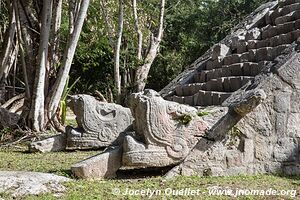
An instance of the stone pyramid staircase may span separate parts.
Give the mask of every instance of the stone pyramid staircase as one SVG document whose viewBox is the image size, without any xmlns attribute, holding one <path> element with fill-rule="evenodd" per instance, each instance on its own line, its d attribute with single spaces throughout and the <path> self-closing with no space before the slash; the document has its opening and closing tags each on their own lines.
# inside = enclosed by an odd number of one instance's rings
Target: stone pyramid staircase
<svg viewBox="0 0 300 200">
<path fill-rule="evenodd" d="M 212 48 L 212 52 L 209 58 L 198 67 L 197 70 L 186 84 L 178 85 L 174 90 L 171 96 L 164 97 L 172 101 L 193 106 L 204 106 L 221 105 L 231 94 L 239 89 L 248 82 L 254 79 L 268 63 L 273 61 L 276 57 L 280 56 L 283 51 L 300 36 L 300 0 L 288 0 L 279 2 L 274 8 L 269 10 L 260 20 L 259 25 L 232 37 L 228 44 L 219 43 Z"/>
</svg>

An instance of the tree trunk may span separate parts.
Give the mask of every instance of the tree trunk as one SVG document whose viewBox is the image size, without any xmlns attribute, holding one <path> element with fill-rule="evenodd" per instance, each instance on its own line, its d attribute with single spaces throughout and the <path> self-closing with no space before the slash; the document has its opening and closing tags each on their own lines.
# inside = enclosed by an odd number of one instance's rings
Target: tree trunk
<svg viewBox="0 0 300 200">
<path fill-rule="evenodd" d="M 140 61 L 142 58 L 142 52 L 143 36 L 142 31 L 140 29 L 138 19 L 137 9 L 137 5 L 136 0 L 132 0 L 132 5 L 134 20 L 135 31 L 137 32 L 138 38 L 138 44 L 137 55 L 137 59 Z"/>
<path fill-rule="evenodd" d="M 71 36 L 67 44 L 62 63 L 62 65 L 60 68 L 58 76 L 50 94 L 50 100 L 49 104 L 48 115 L 49 119 L 53 119 L 53 117 L 54 117 L 60 101 L 67 79 L 71 66 L 75 51 L 79 38 L 87 11 L 89 4 L 90 0 L 85 0 L 81 2 L 81 3 L 77 19 Z"/>
<path fill-rule="evenodd" d="M 0 77 L 1 83 L 2 83 L 6 82 L 5 78 L 7 77 L 7 73 L 9 72 L 11 67 L 15 60 L 17 56 L 16 51 L 17 51 L 16 42 L 15 44 L 16 28 L 16 15 L 15 10 L 12 3 L 10 3 L 10 14 L 9 27 L 5 35 L 4 44 L 4 50 L 3 50 L 1 55 L 0 56 Z"/>
<path fill-rule="evenodd" d="M 119 0 L 119 9 L 118 28 L 117 39 L 115 47 L 114 67 L 114 74 L 115 86 L 117 90 L 117 97 L 118 101 L 121 94 L 121 89 L 120 70 L 120 50 L 121 46 L 123 29 L 124 16 L 123 5 L 124 7 L 124 2 L 123 0 Z"/>
<path fill-rule="evenodd" d="M 51 34 L 51 40 L 50 45 L 51 43 L 51 48 L 49 52 L 51 53 L 51 58 L 50 62 L 51 62 L 50 66 L 50 70 L 55 70 L 53 69 L 58 62 L 60 57 L 59 50 L 59 43 L 60 45 L 59 38 L 59 32 L 61 24 L 62 5 L 62 0 L 54 0 L 53 7 L 53 18 Z M 51 72 L 50 73 L 51 75 Z"/>
<path fill-rule="evenodd" d="M 41 27 L 40 39 L 38 55 L 37 66 L 33 91 L 32 101 L 30 114 L 29 118 L 32 124 L 32 129 L 38 132 L 43 131 L 45 122 L 44 113 L 45 92 L 45 88 L 46 68 L 48 64 L 48 44 L 49 40 L 51 23 L 52 13 L 52 0 L 43 0 L 42 20 Z"/>
<path fill-rule="evenodd" d="M 165 0 L 161 0 L 160 3 L 160 12 L 159 23 L 158 32 L 156 36 L 154 37 L 152 33 L 150 40 L 150 45 L 149 50 L 145 58 L 143 66 L 139 66 L 136 72 L 135 77 L 135 92 L 140 92 L 144 90 L 149 72 L 152 64 L 157 55 L 159 48 L 159 47 L 163 33 L 164 9 L 165 11 Z"/>
</svg>

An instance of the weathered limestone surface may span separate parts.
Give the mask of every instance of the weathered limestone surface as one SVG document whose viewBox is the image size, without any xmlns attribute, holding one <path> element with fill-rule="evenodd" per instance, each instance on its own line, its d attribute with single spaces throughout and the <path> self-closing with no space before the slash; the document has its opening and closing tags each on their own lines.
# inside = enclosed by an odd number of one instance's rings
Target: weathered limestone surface
<svg viewBox="0 0 300 200">
<path fill-rule="evenodd" d="M 113 147 L 98 155 L 94 156 L 75 164 L 71 166 L 71 169 L 74 175 L 79 178 L 86 179 L 93 179 L 110 178 L 114 178 L 116 175 L 116 171 L 121 167 L 122 155 L 122 148 L 120 147 Z"/>
<path fill-rule="evenodd" d="M 198 59 L 187 69 L 160 92 L 162 96 L 151 90 L 147 90 L 142 93 L 132 94 L 130 101 L 130 108 L 134 118 L 133 127 L 135 135 L 125 134 L 123 142 L 122 167 L 136 168 L 157 167 L 176 165 L 166 176 L 172 177 L 178 174 L 187 175 L 226 175 L 270 173 L 300 174 L 300 105 L 299 101 L 300 95 L 300 16 L 299 12 L 300 4 L 299 0 L 287 0 L 270 2 L 263 5 L 247 17 L 243 22 L 233 29 L 232 33 Z M 198 117 L 196 109 L 215 111 L 206 116 Z M 103 163 L 108 159 L 102 158 Z"/>
<path fill-rule="evenodd" d="M 133 119 L 130 110 L 119 105 L 111 103 L 106 103 L 97 101 L 94 97 L 87 95 L 76 95 L 71 97 L 69 104 L 76 116 L 76 119 L 78 126 L 77 128 L 68 127 L 66 128 L 67 140 L 67 148 L 88 148 L 105 147 L 118 142 L 121 136 L 123 138 L 123 133 L 129 129 L 132 123 Z"/>
<path fill-rule="evenodd" d="M 268 173 L 282 173 L 290 175 L 300 174 L 299 164 L 300 160 L 299 144 L 300 124 L 299 96 L 300 92 L 299 88 L 300 84 L 300 53 L 294 50 L 299 48 L 299 45 L 293 44 L 282 57 L 278 58 L 276 63 L 271 66 L 266 74 L 262 74 L 256 78 L 253 84 L 249 84 L 235 93 L 225 101 L 223 105 L 230 106 L 235 102 L 240 103 L 239 99 L 247 91 L 251 90 L 258 91 L 263 90 L 267 97 L 251 112 L 247 109 L 234 110 L 238 113 L 244 113 L 244 110 L 249 113 L 238 120 L 233 128 L 228 132 L 220 133 L 224 137 L 219 137 L 218 140 L 208 140 L 204 138 L 200 139 L 197 145 L 182 163 L 168 173 L 167 177 L 171 177 L 178 174 L 189 175 L 230 175 L 245 174 Z M 225 123 L 222 128 L 226 130 L 224 127 L 230 123 Z M 211 131 L 215 134 L 217 132 Z"/>
<path fill-rule="evenodd" d="M 67 141 L 66 134 L 59 134 L 40 141 L 32 142 L 29 146 L 29 151 L 32 152 L 39 152 L 43 153 L 50 152 L 62 151 L 66 149 L 66 143 Z"/>
<path fill-rule="evenodd" d="M 130 108 L 135 119 L 134 124 L 134 129 L 136 133 L 140 138 L 140 142 L 131 136 L 126 136 L 123 145 L 123 166 L 133 166 L 137 168 L 150 167 L 159 167 L 166 166 L 178 163 L 187 156 L 191 149 L 197 141 L 197 137 L 203 135 L 208 126 L 201 118 L 197 116 L 197 111 L 195 108 L 164 100 L 158 93 L 152 90 L 146 90 L 142 93 L 137 93 L 132 95 L 130 101 Z M 186 124 L 184 121 L 188 118 L 190 118 Z"/>
<path fill-rule="evenodd" d="M 65 191 L 65 187 L 60 183 L 70 181 L 68 178 L 51 174 L 34 172 L 10 171 L 0 171 L 0 193 L 10 193 L 13 197 L 20 198 L 24 197 L 24 195 L 38 195 L 44 193 L 53 193 L 57 195 L 61 195 Z"/>
</svg>

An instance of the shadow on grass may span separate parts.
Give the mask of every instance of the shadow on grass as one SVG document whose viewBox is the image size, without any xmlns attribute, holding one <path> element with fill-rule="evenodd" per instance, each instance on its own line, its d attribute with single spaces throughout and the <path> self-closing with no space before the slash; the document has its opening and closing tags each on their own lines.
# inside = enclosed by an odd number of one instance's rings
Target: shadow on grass
<svg viewBox="0 0 300 200">
<path fill-rule="evenodd" d="M 164 175 L 175 166 L 168 166 L 166 167 L 159 167 L 161 168 L 154 167 L 150 168 L 134 169 L 125 170 L 121 169 L 117 171 L 117 176 L 115 179 L 119 180 L 130 179 L 138 179 L 156 177 L 160 177 Z"/>
</svg>

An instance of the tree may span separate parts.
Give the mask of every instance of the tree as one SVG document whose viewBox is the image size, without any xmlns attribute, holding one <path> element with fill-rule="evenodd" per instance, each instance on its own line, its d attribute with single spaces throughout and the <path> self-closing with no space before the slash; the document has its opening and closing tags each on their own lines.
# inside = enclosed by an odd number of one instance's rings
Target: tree
<svg viewBox="0 0 300 200">
<path fill-rule="evenodd" d="M 115 14 L 108 15 L 108 13 L 112 13 L 113 10 L 105 0 L 101 0 L 101 7 L 103 12 L 103 18 L 106 23 L 107 34 L 113 47 L 114 58 L 114 75 L 115 85 L 117 92 L 117 96 L 120 96 L 121 91 L 123 96 L 127 96 L 128 93 L 142 91 L 145 87 L 149 71 L 153 62 L 157 55 L 163 34 L 165 6 L 165 0 L 160 0 L 158 16 L 153 15 L 153 9 L 145 9 L 145 12 L 139 15 L 138 11 L 137 0 L 132 0 L 130 5 L 127 4 L 125 9 L 126 13 L 124 15 L 124 4 L 123 0 L 118 2 L 119 9 L 118 14 L 118 20 L 115 20 Z M 156 4 L 152 2 L 146 2 L 145 8 L 152 7 Z M 136 50 L 132 50 L 135 48 L 128 43 L 137 43 Z M 158 25 L 153 28 L 153 24 L 157 22 Z M 126 24 L 124 33 L 123 26 L 124 22 Z M 122 60 L 122 73 L 120 67 Z M 146 37 L 143 37 L 143 32 L 145 33 Z M 124 53 L 120 55 L 121 49 Z M 140 19 L 144 23 L 140 24 Z M 123 80 L 120 80 L 121 76 Z"/>
<path fill-rule="evenodd" d="M 66 37 L 67 43 L 64 48 L 63 58 L 61 55 L 59 43 L 60 40 L 59 35 L 61 24 L 61 16 L 63 11 L 62 0 L 46 0 L 40 1 L 26 0 L 14 0 L 6 4 L 10 11 L 9 16 L 9 27 L 6 31 L 5 48 L 1 53 L 1 61 L 0 76 L 3 77 L 11 67 L 12 63 L 18 64 L 17 58 L 21 58 L 19 64 L 21 63 L 26 91 L 25 101 L 22 112 L 22 117 L 26 119 L 27 125 L 33 130 L 39 132 L 44 130 L 51 123 L 57 128 L 61 128 L 57 122 L 56 115 L 63 90 L 66 84 L 80 34 L 87 12 L 89 4 L 89 0 L 71 0 L 67 3 L 70 5 L 69 10 L 69 33 Z"/>
</svg>

